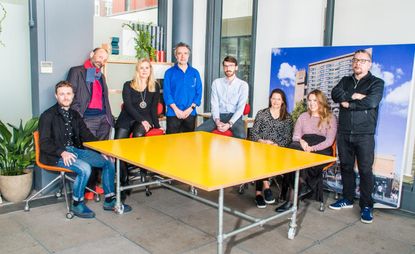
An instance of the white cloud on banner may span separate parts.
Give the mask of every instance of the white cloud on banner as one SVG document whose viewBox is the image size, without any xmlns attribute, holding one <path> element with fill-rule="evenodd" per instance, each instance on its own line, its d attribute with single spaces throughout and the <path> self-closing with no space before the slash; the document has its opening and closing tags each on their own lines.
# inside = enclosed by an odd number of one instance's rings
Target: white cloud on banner
<svg viewBox="0 0 415 254">
<path fill-rule="evenodd" d="M 373 62 L 371 70 L 371 73 L 377 77 L 378 77 L 384 80 L 385 82 L 385 86 L 389 86 L 394 84 L 395 80 L 395 74 L 389 71 L 383 71 L 382 69 L 382 65 L 378 63 L 374 62 Z"/>
<path fill-rule="evenodd" d="M 295 65 L 291 66 L 291 65 L 285 62 L 280 65 L 280 66 L 278 74 L 278 78 L 280 81 L 281 85 L 288 87 L 291 86 L 295 86 L 295 76 L 297 71 L 298 71 Z"/>
<path fill-rule="evenodd" d="M 387 95 L 385 99 L 386 104 L 387 103 L 394 104 L 400 106 L 408 106 L 409 104 L 410 91 L 411 87 L 411 83 L 412 82 L 408 81 L 394 89 L 389 93 Z"/>
<path fill-rule="evenodd" d="M 279 48 L 273 48 L 272 51 L 272 53 L 274 56 L 281 55 L 282 50 Z"/>
<path fill-rule="evenodd" d="M 401 68 L 397 68 L 396 70 L 397 78 L 401 78 L 402 76 L 403 74 L 404 76 L 404 73 L 402 69 Z"/>
</svg>

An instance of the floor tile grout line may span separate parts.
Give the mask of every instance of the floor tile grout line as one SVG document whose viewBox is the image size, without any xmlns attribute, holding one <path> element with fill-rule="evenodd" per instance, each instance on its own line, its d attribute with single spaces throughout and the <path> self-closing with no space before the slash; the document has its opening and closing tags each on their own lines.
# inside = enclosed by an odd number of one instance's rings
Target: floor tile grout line
<svg viewBox="0 0 415 254">
<path fill-rule="evenodd" d="M 20 225 L 25 233 L 26 233 L 35 241 L 46 251 L 49 253 L 54 253 L 46 247 L 40 240 L 36 238 L 30 229 L 29 226 L 27 226 L 23 224 L 13 216 L 12 219 L 14 221 Z"/>
<path fill-rule="evenodd" d="M 138 246 L 146 251 L 146 252 L 151 253 L 152 253 L 151 251 L 132 240 L 123 233 L 119 231 L 114 227 L 113 227 L 102 220 L 96 217 L 95 220 L 96 220 L 105 226 L 106 226 L 117 233 L 118 233 L 119 236 L 123 237 L 123 238 L 137 246 Z M 118 214 L 115 215 L 119 216 Z"/>
</svg>

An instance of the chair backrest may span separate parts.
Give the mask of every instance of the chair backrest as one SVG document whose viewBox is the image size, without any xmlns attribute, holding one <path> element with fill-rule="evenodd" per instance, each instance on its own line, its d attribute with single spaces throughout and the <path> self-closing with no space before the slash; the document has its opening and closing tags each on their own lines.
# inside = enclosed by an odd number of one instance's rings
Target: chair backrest
<svg viewBox="0 0 415 254">
<path fill-rule="evenodd" d="M 332 156 L 335 157 L 337 156 L 336 149 L 337 148 L 336 145 L 336 140 L 335 140 L 332 145 Z M 337 161 L 334 161 L 330 163 L 323 168 L 323 172 L 324 171 L 328 169 L 333 166 L 336 162 Z"/>
<path fill-rule="evenodd" d="M 251 108 L 249 103 L 246 103 L 245 107 L 244 108 L 243 115 L 248 115 L 250 112 Z"/>
<path fill-rule="evenodd" d="M 33 134 L 34 139 L 35 151 L 35 159 L 37 166 L 43 169 L 51 171 L 57 171 L 62 172 L 60 171 L 67 172 L 72 172 L 72 171 L 67 169 L 55 166 L 52 166 L 44 164 L 40 162 L 40 152 L 39 135 L 39 131 L 35 131 Z"/>
</svg>

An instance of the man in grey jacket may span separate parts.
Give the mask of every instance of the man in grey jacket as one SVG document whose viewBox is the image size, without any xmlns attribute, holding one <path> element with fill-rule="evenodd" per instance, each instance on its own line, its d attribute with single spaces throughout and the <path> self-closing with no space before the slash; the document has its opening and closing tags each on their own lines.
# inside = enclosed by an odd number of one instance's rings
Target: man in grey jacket
<svg viewBox="0 0 415 254">
<path fill-rule="evenodd" d="M 108 89 L 105 78 L 100 69 L 105 65 L 108 58 L 108 52 L 102 48 L 96 48 L 90 53 L 90 58 L 85 61 L 83 65 L 72 67 L 69 71 L 67 79 L 73 86 L 75 96 L 71 108 L 78 112 L 80 114 L 91 133 L 100 140 L 105 140 L 109 138 L 109 134 L 111 129 L 114 125 L 112 114 L 109 102 Z M 96 189 L 99 193 L 103 190 L 96 187 L 99 175 L 99 171 L 95 170 L 96 174 L 91 175 L 87 186 L 92 189 Z M 93 197 L 92 193 L 86 193 L 86 199 L 92 199 Z"/>
</svg>

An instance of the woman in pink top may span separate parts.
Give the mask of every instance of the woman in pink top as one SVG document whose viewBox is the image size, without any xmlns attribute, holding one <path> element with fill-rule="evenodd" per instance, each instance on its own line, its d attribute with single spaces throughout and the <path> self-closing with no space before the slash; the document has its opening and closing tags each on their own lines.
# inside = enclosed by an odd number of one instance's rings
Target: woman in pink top
<svg viewBox="0 0 415 254">
<path fill-rule="evenodd" d="M 332 146 L 335 140 L 337 129 L 337 122 L 335 117 L 332 113 L 328 104 L 326 96 L 319 90 L 314 90 L 307 95 L 307 112 L 302 113 L 297 120 L 294 128 L 293 141 L 290 147 L 308 152 L 313 152 L 321 154 L 330 155 L 332 154 Z M 322 170 L 325 165 L 321 165 L 301 171 L 301 177 L 300 181 L 302 184 L 301 192 L 303 196 L 313 191 L 313 197 L 318 201 L 323 201 L 323 190 L 322 186 L 323 182 L 322 175 Z M 290 188 L 292 189 L 294 181 L 292 174 L 286 178 Z M 283 211 L 288 209 L 292 205 L 289 200 L 286 205 L 285 203 L 278 211 Z"/>
</svg>

